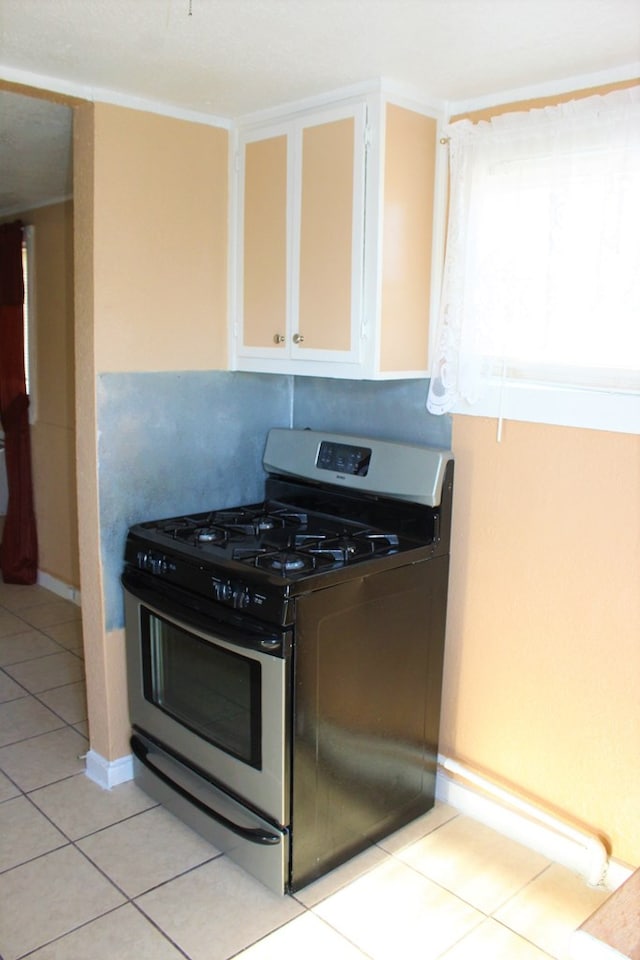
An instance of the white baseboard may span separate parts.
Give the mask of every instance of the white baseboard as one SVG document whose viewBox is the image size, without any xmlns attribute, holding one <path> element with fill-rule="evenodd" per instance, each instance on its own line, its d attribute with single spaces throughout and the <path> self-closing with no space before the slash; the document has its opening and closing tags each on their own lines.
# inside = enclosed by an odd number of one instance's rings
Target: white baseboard
<svg viewBox="0 0 640 960">
<path fill-rule="evenodd" d="M 579 929 L 571 935 L 569 943 L 569 960 L 624 960 L 623 954 L 587 933 Z"/>
<path fill-rule="evenodd" d="M 537 821 L 535 816 L 513 809 L 471 785 L 457 781 L 439 766 L 436 783 L 436 796 L 438 800 L 451 806 L 459 812 L 479 821 L 527 847 L 540 853 L 548 859 L 563 865 L 584 877 L 588 881 L 590 869 L 589 853 L 584 845 L 571 836 L 567 836 L 567 825 L 560 821 L 554 826 L 548 813 L 540 811 L 543 822 Z M 609 858 L 599 884 L 609 890 L 615 890 L 632 872 L 632 867 Z M 514 807 L 519 798 L 514 797 Z"/>
<path fill-rule="evenodd" d="M 635 868 L 621 861 L 610 858 L 606 879 L 606 888 L 611 891 L 618 889 L 632 874 Z"/>
<path fill-rule="evenodd" d="M 122 783 L 133 779 L 133 755 L 122 756 L 114 761 L 108 761 L 93 750 L 89 750 L 86 756 L 86 768 L 85 772 L 88 777 L 104 789 L 110 789 Z"/>
<path fill-rule="evenodd" d="M 436 782 L 436 798 L 460 813 L 471 817 L 529 848 L 587 878 L 589 874 L 588 852 L 582 844 L 565 835 L 566 826 L 559 819 L 555 828 L 550 822 L 549 814 L 545 814 L 545 822 L 539 822 L 517 810 L 510 810 L 502 803 L 469 786 L 457 782 L 439 767 Z M 134 778 L 133 755 L 127 755 L 110 762 L 95 751 L 89 750 L 86 756 L 86 775 L 105 790 L 130 780 Z M 609 857 L 605 874 L 601 880 L 601 885 L 612 891 L 618 888 L 633 872 L 633 867 Z"/>
<path fill-rule="evenodd" d="M 42 571 L 38 571 L 37 580 L 38 584 L 49 590 L 55 594 L 71 601 L 79 606 L 81 605 L 81 597 L 80 590 Z"/>
</svg>

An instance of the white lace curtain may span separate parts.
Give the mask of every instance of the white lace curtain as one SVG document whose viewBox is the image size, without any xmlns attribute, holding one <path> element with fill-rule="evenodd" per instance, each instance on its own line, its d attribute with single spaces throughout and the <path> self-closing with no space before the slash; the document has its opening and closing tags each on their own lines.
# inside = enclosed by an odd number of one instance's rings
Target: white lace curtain
<svg viewBox="0 0 640 960">
<path fill-rule="evenodd" d="M 448 128 L 450 163 L 450 207 L 438 333 L 427 406 L 432 413 L 450 412 L 460 401 L 477 402 L 491 378 L 524 378 L 612 390 L 637 390 L 640 370 L 640 86 L 600 96 L 588 97 L 557 106 L 496 116 L 489 122 L 458 121 Z"/>
</svg>

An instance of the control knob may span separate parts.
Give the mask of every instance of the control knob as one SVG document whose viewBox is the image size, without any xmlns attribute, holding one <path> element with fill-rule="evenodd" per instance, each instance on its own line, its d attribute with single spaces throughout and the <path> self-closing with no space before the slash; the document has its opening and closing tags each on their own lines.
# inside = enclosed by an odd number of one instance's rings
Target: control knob
<svg viewBox="0 0 640 960">
<path fill-rule="evenodd" d="M 146 553 L 141 551 L 137 556 L 138 565 L 140 568 L 148 571 L 154 575 L 161 575 L 166 573 L 168 569 L 168 564 L 165 556 L 154 554 L 151 551 Z"/>
<path fill-rule="evenodd" d="M 238 586 L 233 590 L 233 605 L 235 609 L 246 609 L 250 604 L 251 600 L 251 596 L 249 591 L 246 587 Z"/>
<path fill-rule="evenodd" d="M 230 583 L 216 580 L 213 581 L 213 586 L 216 599 L 220 602 L 225 602 L 231 600 L 235 594 Z"/>
</svg>

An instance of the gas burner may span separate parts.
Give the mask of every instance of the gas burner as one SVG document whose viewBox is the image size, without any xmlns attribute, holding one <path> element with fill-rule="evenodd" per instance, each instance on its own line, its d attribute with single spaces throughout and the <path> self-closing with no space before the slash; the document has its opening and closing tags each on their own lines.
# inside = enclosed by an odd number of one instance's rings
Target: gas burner
<svg viewBox="0 0 640 960">
<path fill-rule="evenodd" d="M 274 549 L 270 547 L 264 547 L 257 549 L 235 548 L 233 552 L 233 559 L 258 568 L 279 574 L 284 577 L 290 574 L 308 573 L 314 570 L 316 566 L 315 558 L 309 553 L 286 549 Z"/>
<path fill-rule="evenodd" d="M 226 542 L 227 538 L 226 532 L 220 528 L 206 526 L 208 527 L 197 528 L 194 532 L 194 538 L 196 542 L 205 545 L 214 544 L 218 544 Z"/>
<path fill-rule="evenodd" d="M 281 571 L 282 573 L 297 572 L 310 568 L 312 565 L 307 558 L 295 553 L 280 552 L 272 554 L 265 554 L 257 558 L 257 566 L 277 571 Z"/>
<path fill-rule="evenodd" d="M 228 534 L 223 528 L 212 525 L 206 515 L 191 518 L 187 517 L 161 523 L 157 527 L 159 532 L 170 537 L 175 540 L 204 547 L 222 544 L 228 540 Z"/>
<path fill-rule="evenodd" d="M 268 515 L 263 515 L 253 519 L 253 525 L 256 530 L 260 532 L 273 529 L 276 524 L 276 519 Z"/>
<path fill-rule="evenodd" d="M 152 526 L 157 532 L 178 541 L 197 544 L 220 543 L 226 541 L 226 535 L 223 530 L 209 525 L 208 519 L 204 515 L 199 517 L 183 517 L 156 523 Z"/>
<path fill-rule="evenodd" d="M 270 509 L 268 504 L 262 509 L 254 510 L 247 508 L 224 510 L 216 512 L 213 516 L 216 523 L 227 529 L 234 534 L 244 536 L 257 536 L 275 529 L 282 529 L 289 526 L 298 526 L 306 524 L 307 520 L 306 514 L 293 511 L 283 508 Z"/>
<path fill-rule="evenodd" d="M 283 525 L 278 523 L 275 518 L 266 515 L 262 515 L 243 521 L 234 521 L 230 522 L 224 521 L 233 532 L 244 534 L 250 536 L 254 535 L 257 536 L 273 529 L 277 526 Z"/>
</svg>

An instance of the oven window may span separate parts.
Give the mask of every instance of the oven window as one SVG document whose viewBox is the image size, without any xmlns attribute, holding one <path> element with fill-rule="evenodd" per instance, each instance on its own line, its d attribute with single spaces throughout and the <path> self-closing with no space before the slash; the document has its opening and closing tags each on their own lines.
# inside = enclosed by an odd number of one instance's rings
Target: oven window
<svg viewBox="0 0 640 960">
<path fill-rule="evenodd" d="M 261 667 L 259 662 L 247 656 L 231 652 L 212 641 L 205 641 L 142 607 L 141 614 L 144 684 L 145 697 L 184 726 L 231 755 L 257 768 L 261 769 Z"/>
</svg>

